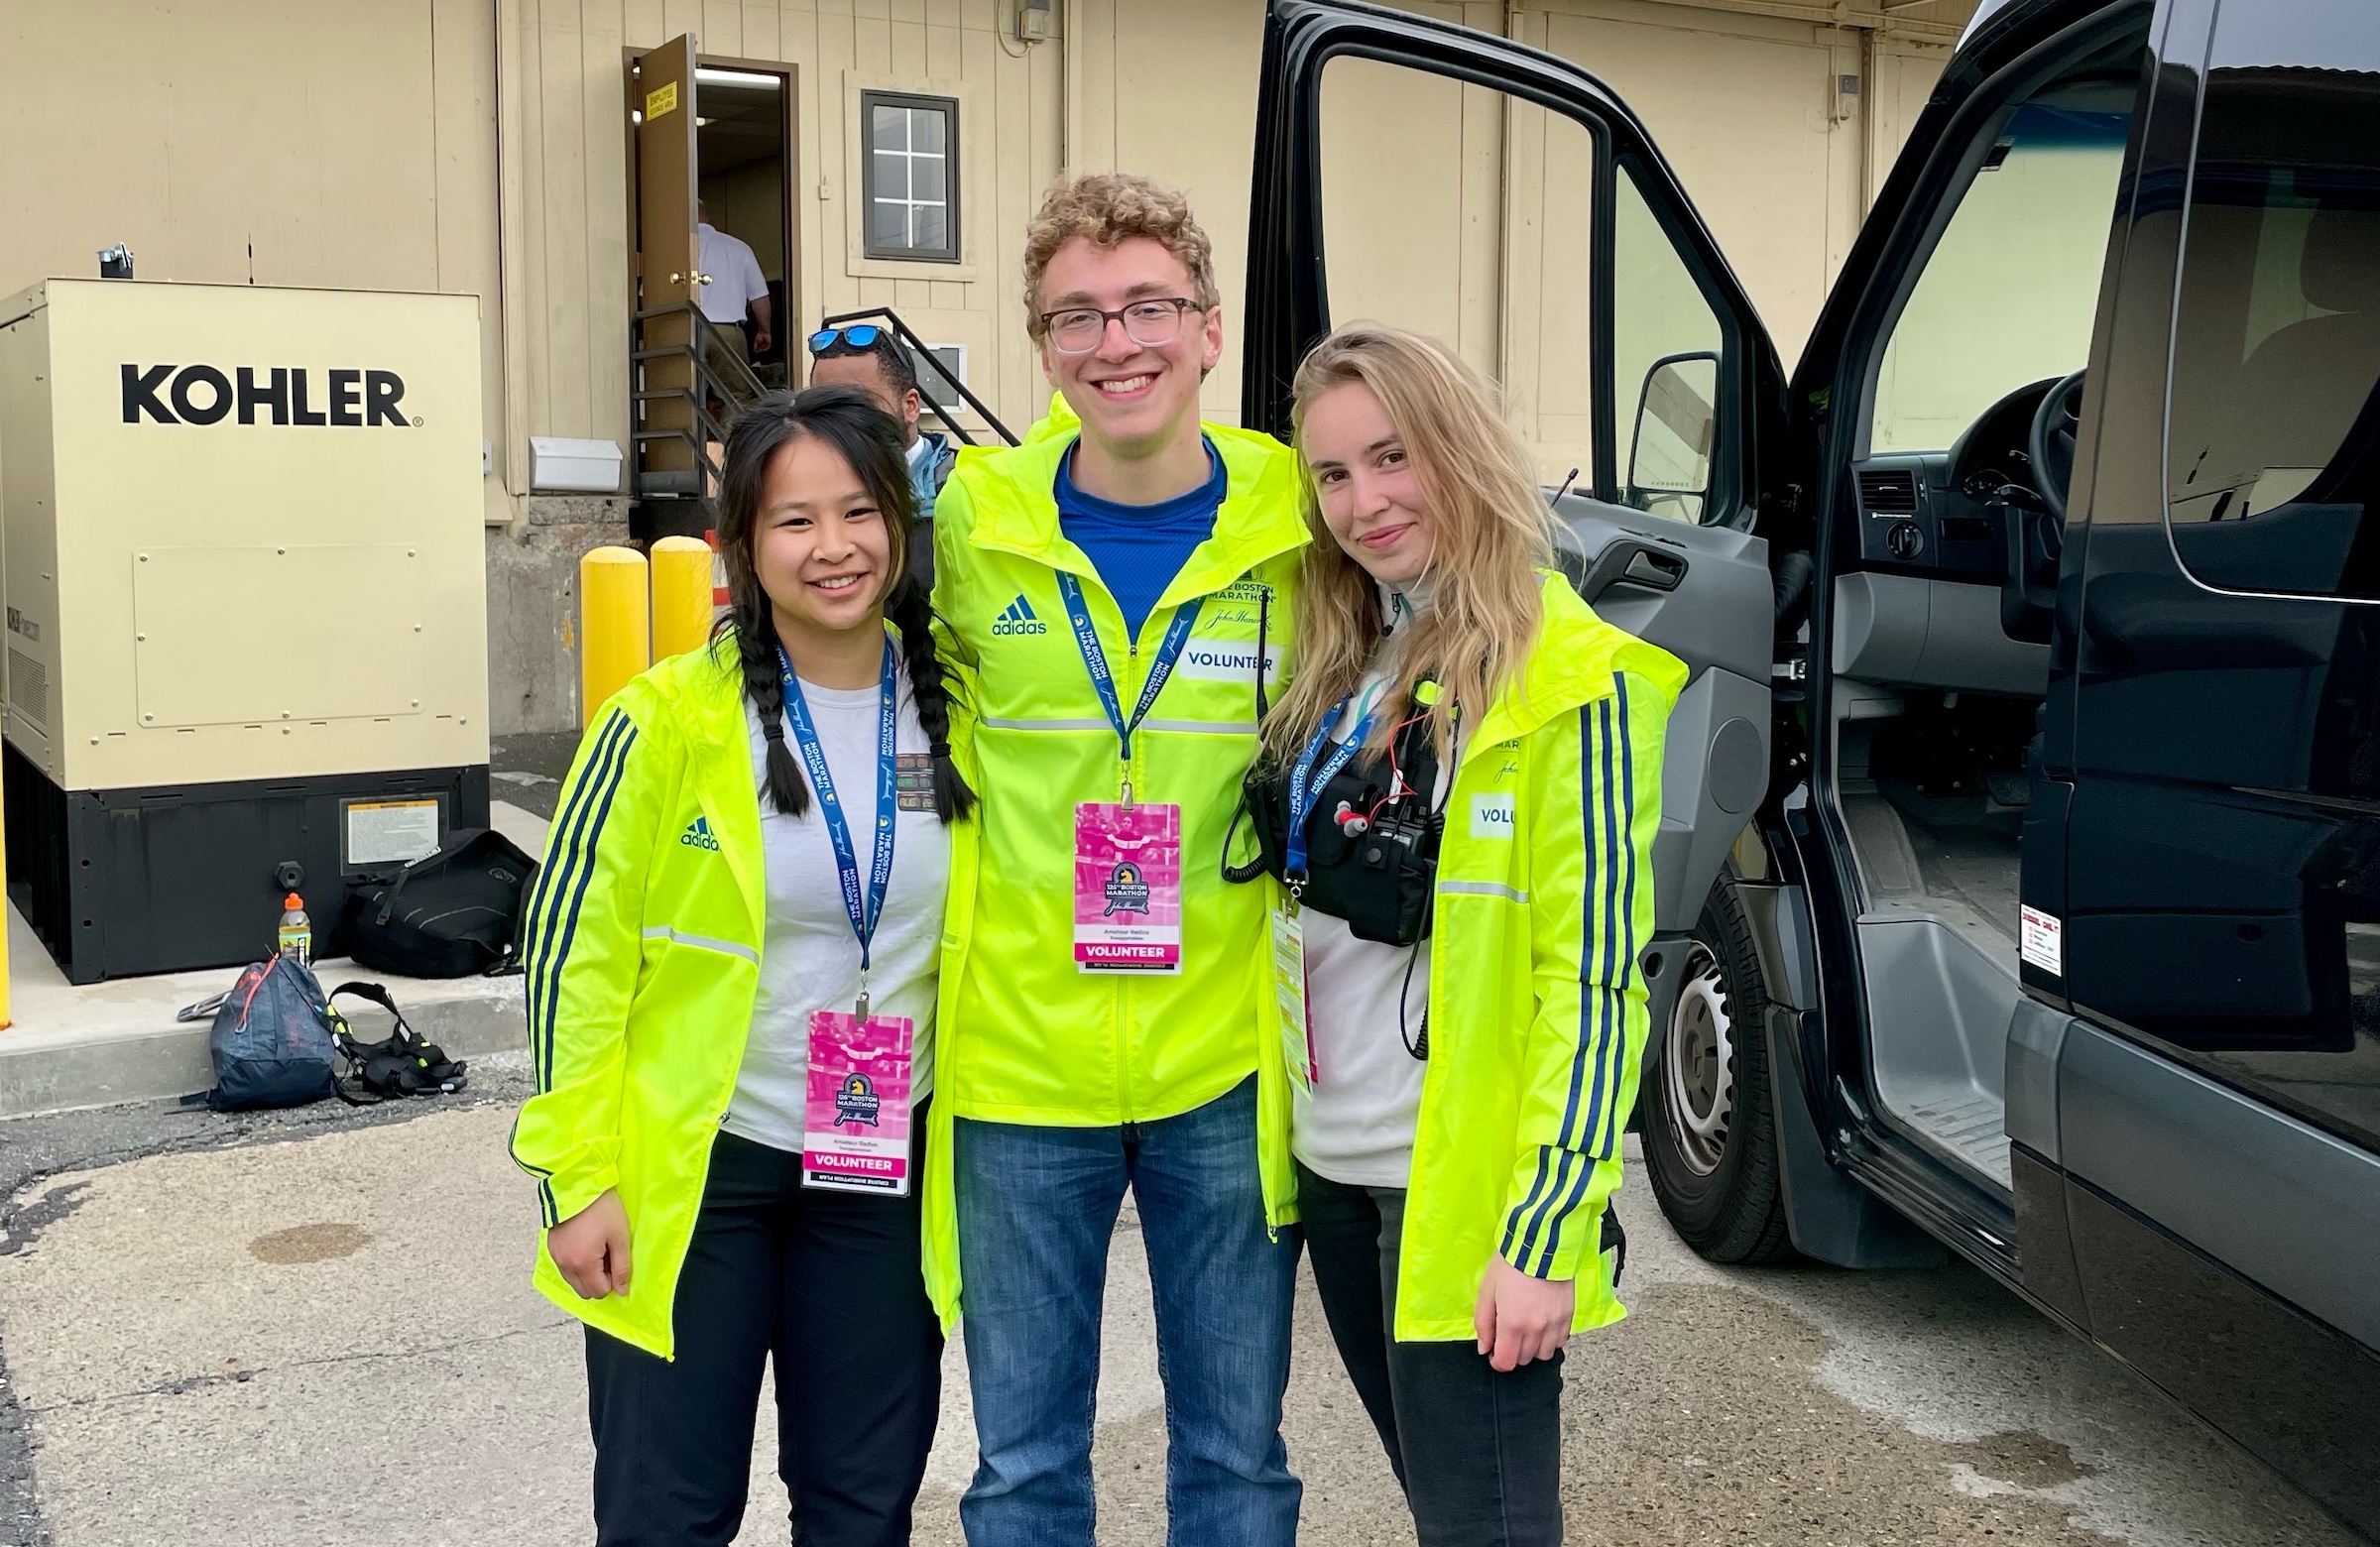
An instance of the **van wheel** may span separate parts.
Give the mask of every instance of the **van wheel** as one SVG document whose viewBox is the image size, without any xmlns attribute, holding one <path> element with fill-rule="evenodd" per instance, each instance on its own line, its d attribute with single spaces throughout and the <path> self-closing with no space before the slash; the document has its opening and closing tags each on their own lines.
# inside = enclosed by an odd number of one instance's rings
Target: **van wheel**
<svg viewBox="0 0 2380 1547">
<path fill-rule="evenodd" d="M 1755 1264 L 1780 1260 L 1792 1254 L 1782 1193 L 1763 1033 L 1768 1000 L 1746 920 L 1729 880 L 1723 876 L 1711 892 L 1687 950 L 1680 992 L 1666 1025 L 1654 1027 L 1660 1051 L 1651 1086 L 1639 1103 L 1644 1114 L 1643 1146 L 1653 1192 L 1666 1218 L 1690 1247 L 1710 1261 Z"/>
</svg>

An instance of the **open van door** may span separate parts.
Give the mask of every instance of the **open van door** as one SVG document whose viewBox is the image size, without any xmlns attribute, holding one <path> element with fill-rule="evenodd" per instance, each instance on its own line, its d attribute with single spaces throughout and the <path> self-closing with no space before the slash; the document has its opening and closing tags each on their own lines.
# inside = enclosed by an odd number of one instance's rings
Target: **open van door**
<svg viewBox="0 0 2380 1547">
<path fill-rule="evenodd" d="M 1601 81 L 1559 57 L 1423 18 L 1336 0 L 1272 0 L 1265 38 L 1252 183 L 1243 422 L 1288 439 L 1295 365 L 1335 323 L 1368 316 L 1440 336 L 1504 388 L 1508 410 L 1549 490 L 1570 484 L 1557 503 L 1564 568 L 1603 617 L 1679 655 L 1693 673 L 1670 724 L 1656 866 L 1657 933 L 1643 960 L 1658 1026 L 1692 969 L 1693 934 L 1728 854 L 1767 792 L 1774 599 L 1766 542 L 1750 534 L 1761 500 L 1753 452 L 1783 412 L 1776 352 L 1743 291 L 1632 112 Z"/>
</svg>

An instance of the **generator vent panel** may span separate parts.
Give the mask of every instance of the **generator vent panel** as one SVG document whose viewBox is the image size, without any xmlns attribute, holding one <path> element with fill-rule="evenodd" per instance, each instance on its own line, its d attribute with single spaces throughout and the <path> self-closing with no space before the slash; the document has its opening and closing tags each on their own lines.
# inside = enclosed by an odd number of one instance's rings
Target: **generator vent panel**
<svg viewBox="0 0 2380 1547">
<path fill-rule="evenodd" d="M 422 643 L 418 554 L 401 543 L 340 545 L 149 548 L 136 553 L 133 573 L 138 707 L 143 728 L 211 725 L 270 725 L 418 714 L 422 703 Z M 325 611 L 338 619 L 334 632 L 310 626 Z"/>
<path fill-rule="evenodd" d="M 8 700 L 14 709 L 45 729 L 51 724 L 46 666 L 41 661 L 13 647 L 9 651 Z"/>
</svg>

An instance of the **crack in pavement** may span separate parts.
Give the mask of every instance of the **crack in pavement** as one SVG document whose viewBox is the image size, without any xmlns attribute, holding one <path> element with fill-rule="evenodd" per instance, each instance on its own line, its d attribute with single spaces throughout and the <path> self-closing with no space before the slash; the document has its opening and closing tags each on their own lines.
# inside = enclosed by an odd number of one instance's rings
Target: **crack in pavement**
<svg viewBox="0 0 2380 1547">
<path fill-rule="evenodd" d="M 45 1416 L 130 1399 L 159 1395 L 177 1395 L 222 1385 L 248 1382 L 261 1375 L 333 1366 L 391 1360 L 408 1361 L 473 1349 L 578 1325 L 573 1318 L 563 1316 L 535 1325 L 424 1347 L 400 1350 L 358 1351 L 234 1370 L 182 1376 L 124 1391 L 70 1398 L 55 1403 L 24 1406 L 23 1411 L 32 1416 Z"/>
</svg>

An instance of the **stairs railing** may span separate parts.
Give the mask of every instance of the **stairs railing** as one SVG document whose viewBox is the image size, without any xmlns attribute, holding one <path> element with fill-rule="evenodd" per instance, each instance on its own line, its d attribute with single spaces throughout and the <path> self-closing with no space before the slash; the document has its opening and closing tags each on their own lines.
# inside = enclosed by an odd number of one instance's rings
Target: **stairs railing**
<svg viewBox="0 0 2380 1547">
<path fill-rule="evenodd" d="M 632 364 L 638 384 L 632 395 L 637 424 L 631 432 L 638 451 L 637 491 L 640 495 L 688 497 L 703 501 L 707 513 L 716 500 L 721 470 L 713 448 L 724 444 L 733 416 L 766 391 L 735 343 L 690 301 L 636 312 L 632 337 Z"/>
<path fill-rule="evenodd" d="M 632 326 L 634 487 L 638 497 L 697 501 L 704 526 L 715 526 L 722 469 L 719 456 L 735 415 L 767 391 L 729 329 L 711 321 L 690 301 L 637 311 Z M 831 327 L 878 319 L 964 402 L 965 406 L 1008 444 L 1017 444 L 1017 438 L 981 399 L 938 364 L 925 342 L 890 307 L 873 307 L 827 316 L 822 324 Z M 938 390 L 920 392 L 926 411 L 960 442 L 972 445 L 980 443 L 944 402 Z M 672 523 L 676 529 L 704 530 L 681 521 Z"/>
<path fill-rule="evenodd" d="M 822 317 L 821 326 L 831 328 L 871 319 L 882 319 L 915 357 L 930 363 L 936 361 L 928 345 L 890 307 L 876 306 Z M 955 390 L 968 407 L 1011 446 L 1017 444 L 1019 440 L 990 409 L 961 382 L 937 365 L 932 374 Z M 927 411 L 962 443 L 973 445 L 978 443 L 933 394 L 921 391 L 920 395 Z"/>
</svg>

